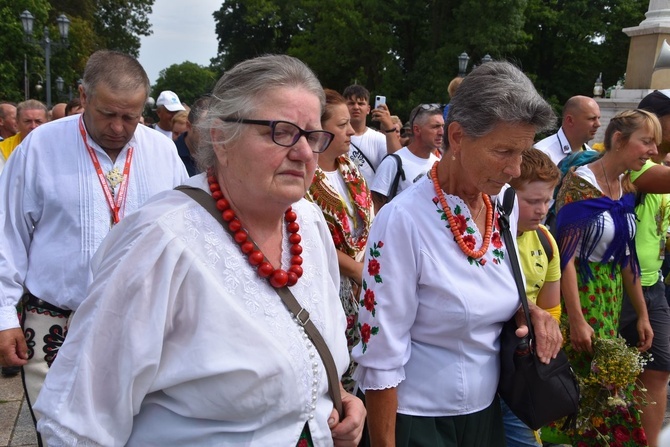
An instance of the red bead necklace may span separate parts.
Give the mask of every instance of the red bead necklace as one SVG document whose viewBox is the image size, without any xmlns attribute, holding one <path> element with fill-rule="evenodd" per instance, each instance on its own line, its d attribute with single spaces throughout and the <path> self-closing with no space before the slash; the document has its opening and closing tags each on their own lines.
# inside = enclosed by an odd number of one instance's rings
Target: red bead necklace
<svg viewBox="0 0 670 447">
<path fill-rule="evenodd" d="M 443 192 L 439 184 L 437 173 L 438 162 L 435 162 L 431 170 L 431 174 L 435 192 L 446 215 L 452 233 L 459 247 L 464 254 L 474 259 L 481 258 L 488 250 L 491 238 L 493 223 L 493 208 L 490 199 L 487 194 L 481 194 L 486 206 L 487 211 L 485 227 L 485 232 L 482 245 L 480 249 L 475 251 L 466 246 L 463 236 L 447 202 Z"/>
<path fill-rule="evenodd" d="M 274 268 L 251 238 L 222 192 L 215 176 L 209 173 L 208 178 L 209 187 L 216 204 L 217 209 L 221 211 L 223 220 L 227 223 L 231 234 L 252 267 L 255 267 L 260 277 L 269 279 L 271 285 L 276 288 L 295 285 L 304 272 L 301 266 L 303 260 L 301 256 L 302 248 L 300 244 L 302 238 L 298 233 L 300 225 L 296 222 L 297 216 L 290 206 L 286 211 L 284 216 L 289 237 L 291 258 L 291 266 L 288 271 Z"/>
</svg>

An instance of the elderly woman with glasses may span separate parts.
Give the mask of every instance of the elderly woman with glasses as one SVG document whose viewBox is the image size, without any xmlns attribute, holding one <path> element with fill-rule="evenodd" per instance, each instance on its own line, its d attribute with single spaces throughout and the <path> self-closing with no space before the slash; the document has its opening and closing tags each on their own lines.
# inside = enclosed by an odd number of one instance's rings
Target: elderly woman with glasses
<svg viewBox="0 0 670 447">
<path fill-rule="evenodd" d="M 313 178 L 318 153 L 326 150 L 334 135 L 322 129 L 320 119 L 325 103 L 323 89 L 313 73 L 299 60 L 286 56 L 266 56 L 239 63 L 218 81 L 200 126 L 199 162 L 205 172 L 188 180 L 188 190 L 164 192 L 117 225 L 100 247 L 92 266 L 92 283 L 89 294 L 75 316 L 66 341 L 35 406 L 43 416 L 38 427 L 50 445 L 192 445 L 205 446 L 330 445 L 355 446 L 360 438 L 365 414 L 362 402 L 344 391 L 338 381 L 350 362 L 345 337 L 346 320 L 338 297 L 339 275 L 337 256 L 320 209 L 302 198 Z"/>
<path fill-rule="evenodd" d="M 475 69 L 466 77 L 452 99 L 443 139 L 444 157 L 433 165 L 431 172 L 386 205 L 375 218 L 368 238 L 359 323 L 361 342 L 354 350 L 354 358 L 359 364 L 354 377 L 365 394 L 372 445 L 425 446 L 505 446 L 505 440 L 500 407 L 496 393 L 500 370 L 500 336 L 503 324 L 518 313 L 519 297 L 508 252 L 517 248 L 503 244 L 498 224 L 498 205 L 511 179 L 519 176 L 522 153 L 532 146 L 536 132 L 550 127 L 556 119 L 548 103 L 541 98 L 528 78 L 517 68 L 507 62 L 490 62 Z M 531 316 L 536 334 L 536 351 L 541 361 L 548 363 L 559 351 L 562 339 L 557 322 L 545 311 L 531 305 Z M 516 234 L 518 209 L 516 205 L 510 219 L 512 234 Z M 526 333 L 525 323 L 517 334 Z"/>
</svg>

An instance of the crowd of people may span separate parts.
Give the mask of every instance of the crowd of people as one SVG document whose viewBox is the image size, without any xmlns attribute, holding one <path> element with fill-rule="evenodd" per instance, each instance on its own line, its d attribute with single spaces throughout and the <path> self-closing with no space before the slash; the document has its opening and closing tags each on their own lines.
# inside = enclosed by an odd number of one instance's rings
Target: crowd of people
<svg viewBox="0 0 670 447">
<path fill-rule="evenodd" d="M 663 165 L 670 148 L 670 91 L 654 91 L 635 109 L 621 112 L 608 122 L 602 153 L 588 147 L 600 125 L 598 102 L 580 95 L 567 100 L 558 132 L 538 139 L 555 128 L 556 115 L 523 72 L 509 62 L 489 61 L 449 84 L 449 104 L 418 103 L 405 121 L 391 113 L 389 104 L 370 105 L 370 91 L 356 83 L 339 92 L 323 86 L 307 65 L 292 56 L 268 55 L 243 61 L 223 75 L 211 92 L 187 106 L 174 91 L 161 91 L 156 102 L 156 123 L 143 123 L 150 87 L 146 72 L 134 58 L 116 51 L 97 51 L 88 60 L 77 100 L 48 109 L 40 101 L 0 102 L 0 359 L 3 377 L 20 373 L 41 445 L 133 445 L 542 446 L 542 442 L 580 446 L 659 445 L 670 374 L 670 313 L 662 271 L 670 217 L 670 167 Z M 604 437 L 554 424 L 535 432 L 523 424 L 496 393 L 500 369 L 500 335 L 504 322 L 517 317 L 520 336 L 527 330 L 508 251 L 518 252 L 525 279 L 538 361 L 549 364 L 563 347 L 578 377 L 591 374 L 594 342 L 619 337 L 652 357 L 639 377 L 654 405 L 631 403 L 621 412 L 601 415 Z M 513 187 L 517 197 L 510 222 L 517 244 L 505 245 L 498 222 L 503 193 Z"/>
</svg>

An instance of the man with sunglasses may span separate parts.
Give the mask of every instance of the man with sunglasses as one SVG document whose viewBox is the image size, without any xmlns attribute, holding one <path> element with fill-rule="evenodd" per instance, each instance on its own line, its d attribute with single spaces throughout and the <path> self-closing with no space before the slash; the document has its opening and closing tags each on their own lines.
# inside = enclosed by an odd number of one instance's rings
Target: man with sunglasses
<svg viewBox="0 0 670 447">
<path fill-rule="evenodd" d="M 393 122 L 387 104 L 382 104 L 372 111 L 369 103 L 370 93 L 365 87 L 357 84 L 348 87 L 344 90 L 343 95 L 347 101 L 347 106 L 350 113 L 350 122 L 355 132 L 351 139 L 351 145 L 349 155 L 353 162 L 357 164 L 368 185 L 372 185 L 378 166 L 388 153 L 392 153 L 400 149 L 401 145 L 395 134 L 395 126 Z M 380 132 L 368 127 L 366 121 L 368 114 L 372 114 L 372 120 L 380 122 Z"/>
<path fill-rule="evenodd" d="M 390 156 L 386 157 L 379 166 L 377 173 L 371 187 L 372 195 L 376 211 L 398 194 L 410 186 L 426 174 L 438 158 L 435 154 L 436 149 L 441 148 L 444 131 L 444 119 L 442 115 L 442 106 L 438 104 L 421 104 L 412 110 L 409 123 L 413 136 L 409 144 Z"/>
</svg>

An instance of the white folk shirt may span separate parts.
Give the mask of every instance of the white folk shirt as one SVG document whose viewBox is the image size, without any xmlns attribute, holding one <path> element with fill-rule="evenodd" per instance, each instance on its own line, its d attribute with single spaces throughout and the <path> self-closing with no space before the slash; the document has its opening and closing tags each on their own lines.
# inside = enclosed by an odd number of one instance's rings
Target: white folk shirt
<svg viewBox="0 0 670 447">
<path fill-rule="evenodd" d="M 358 313 L 362 340 L 353 350 L 352 356 L 359 364 L 354 376 L 362 390 L 378 390 L 397 387 L 398 399 L 398 413 L 416 416 L 437 417 L 470 414 L 486 408 L 492 403 L 497 390 L 500 368 L 499 350 L 502 325 L 512 317 L 521 303 L 506 249 L 495 224 L 490 246 L 483 258 L 484 264 L 468 258 L 457 245 L 443 215 L 429 174 L 382 208 L 374 220 L 368 241 L 363 275 L 364 289 L 361 293 L 362 304 Z M 452 210 L 459 208 L 461 217 L 470 228 L 471 213 L 459 197 L 444 194 Z M 516 205 L 510 220 L 512 234 L 516 234 L 518 211 Z M 481 233 L 474 231 L 475 249 L 480 249 L 482 242 Z"/>
<path fill-rule="evenodd" d="M 0 178 L 0 330 L 19 327 L 15 306 L 26 289 L 39 298 L 64 309 L 75 310 L 84 297 L 88 283 L 90 259 L 111 227 L 111 212 L 94 167 L 79 130 L 79 114 L 44 124 L 29 134 L 12 154 Z M 161 191 L 173 188 L 187 179 L 188 175 L 171 142 L 151 129 L 139 124 L 133 137 L 118 156 L 114 164 L 104 150 L 88 136 L 88 143 L 96 153 L 104 173 L 109 172 L 114 165 L 122 173 L 129 147 L 134 148 L 127 193 L 125 216 L 141 206 L 148 198 Z"/>
<path fill-rule="evenodd" d="M 351 143 L 349 153 L 349 157 L 357 166 L 364 177 L 368 185 L 372 184 L 375 176 L 375 172 L 381 162 L 387 153 L 386 135 L 370 128 L 366 128 L 365 134 L 359 136 L 355 135 L 351 135 Z"/>
<path fill-rule="evenodd" d="M 93 279 L 88 296 L 74 316 L 68 336 L 48 375 L 35 407 L 43 416 L 38 425 L 49 446 L 63 445 L 67 439 L 104 446 L 295 446 L 307 421 L 315 446 L 333 445 L 327 420 L 334 406 L 328 395 L 327 377 L 320 357 L 267 280 L 261 279 L 231 237 L 207 211 L 181 191 L 170 191 L 160 194 L 112 230 L 92 261 Z M 300 227 L 304 274 L 291 290 L 327 342 L 341 376 L 349 364 L 345 335 L 346 321 L 338 295 L 339 275 L 336 253 L 320 209 L 303 199 L 294 205 Z M 290 247 L 285 233 L 282 258 L 285 269 L 290 265 Z M 207 189 L 205 173 L 190 179 L 188 184 Z"/>
<path fill-rule="evenodd" d="M 396 195 L 403 191 L 413 184 L 417 182 L 430 171 L 434 163 L 438 159 L 436 155 L 431 152 L 428 158 L 421 158 L 412 153 L 406 146 L 395 153 L 402 159 L 402 168 L 405 175 L 405 180 L 400 178 Z M 394 157 L 388 156 L 382 162 L 377 169 L 375 176 L 374 182 L 371 186 L 371 190 L 387 197 L 389 196 L 391 187 L 398 169 L 398 165 L 397 161 Z"/>
</svg>

